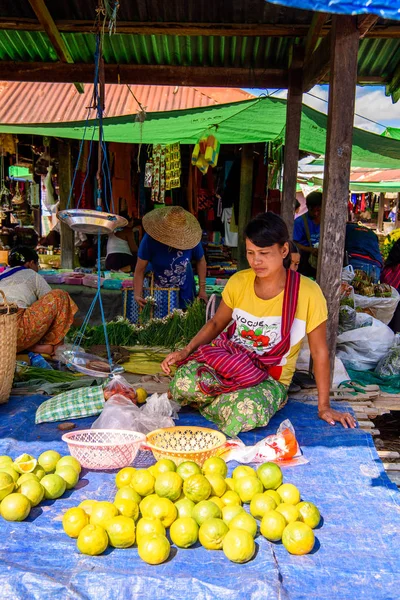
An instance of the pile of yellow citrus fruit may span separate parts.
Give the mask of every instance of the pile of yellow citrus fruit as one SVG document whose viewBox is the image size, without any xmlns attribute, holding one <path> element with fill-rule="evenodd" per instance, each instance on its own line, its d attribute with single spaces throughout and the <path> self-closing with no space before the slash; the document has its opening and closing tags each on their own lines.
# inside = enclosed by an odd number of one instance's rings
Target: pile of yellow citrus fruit
<svg viewBox="0 0 400 600">
<path fill-rule="evenodd" d="M 67 511 L 63 518 L 63 527 L 68 536 L 77 539 L 77 547 L 84 554 L 99 555 L 110 545 L 116 548 L 128 548 L 136 543 L 140 558 L 148 564 L 161 564 L 169 558 L 171 542 L 180 548 L 188 548 L 199 542 L 207 550 L 222 550 L 229 560 L 238 563 L 245 563 L 253 557 L 256 549 L 254 539 L 259 531 L 270 542 L 281 541 L 291 554 L 303 555 L 312 551 L 315 542 L 313 530 L 320 522 L 320 512 L 313 503 L 301 501 L 299 489 L 291 483 L 284 483 L 281 469 L 274 463 L 264 463 L 255 470 L 248 466 L 239 466 L 234 469 L 231 477 L 227 477 L 227 465 L 221 457 L 213 457 L 206 460 L 202 467 L 189 460 L 177 466 L 170 459 L 163 459 L 147 469 L 125 468 L 118 472 L 115 482 L 118 490 L 113 501 L 85 500 L 78 506 Z M 248 512 L 242 505 L 248 505 Z M 166 532 L 169 528 L 169 540 Z"/>
<path fill-rule="evenodd" d="M 24 521 L 29 515 L 32 507 L 36 506 L 44 499 L 56 499 L 61 497 L 66 490 L 73 489 L 78 482 L 81 470 L 81 466 L 77 459 L 71 456 L 62 457 L 57 451 L 49 450 L 44 452 L 36 459 L 28 454 L 23 454 L 14 460 L 9 456 L 0 456 L 0 514 L 6 521 Z"/>
</svg>

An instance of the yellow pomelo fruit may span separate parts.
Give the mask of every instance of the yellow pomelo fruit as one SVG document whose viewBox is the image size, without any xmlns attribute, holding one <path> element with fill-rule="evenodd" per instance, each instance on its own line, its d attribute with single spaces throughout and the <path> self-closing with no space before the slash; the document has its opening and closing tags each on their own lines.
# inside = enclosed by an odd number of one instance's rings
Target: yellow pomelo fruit
<svg viewBox="0 0 400 600">
<path fill-rule="evenodd" d="M 165 536 L 166 531 L 165 528 L 159 519 L 153 519 L 144 517 L 139 520 L 136 525 L 136 539 L 138 546 L 143 538 L 150 535 L 159 534 Z"/>
<path fill-rule="evenodd" d="M 270 489 L 275 490 L 282 485 L 283 477 L 282 471 L 279 466 L 274 463 L 270 462 L 266 462 L 258 467 L 257 471 L 257 475 L 266 490 Z"/>
<path fill-rule="evenodd" d="M 132 519 L 135 521 L 137 521 L 139 517 L 139 507 L 136 501 L 126 499 L 120 499 L 114 502 L 114 504 L 121 515 Z"/>
<path fill-rule="evenodd" d="M 197 523 L 193 518 L 189 517 L 178 518 L 170 527 L 170 537 L 173 543 L 182 548 L 188 548 L 197 542 L 198 538 L 199 527 Z"/>
<path fill-rule="evenodd" d="M 6 473 L 10 475 L 15 483 L 18 481 L 20 474 L 12 467 L 14 466 L 6 466 L 0 469 L 0 473 Z"/>
<path fill-rule="evenodd" d="M 304 501 L 296 505 L 296 507 L 300 513 L 299 520 L 305 523 L 313 529 L 317 527 L 320 521 L 320 513 L 318 509 L 314 504 L 310 502 Z"/>
<path fill-rule="evenodd" d="M 276 511 L 283 515 L 288 525 L 288 523 L 294 522 L 300 519 L 300 515 L 299 511 L 297 507 L 291 504 L 285 503 L 281 503 L 276 507 Z"/>
<path fill-rule="evenodd" d="M 141 506 L 142 516 L 150 518 L 159 519 L 163 525 L 167 528 L 171 526 L 173 522 L 177 519 L 178 515 L 178 511 L 173 502 L 166 498 L 160 498 L 156 497 L 150 504 L 143 509 Z"/>
<path fill-rule="evenodd" d="M 110 519 L 107 523 L 106 530 L 109 540 L 110 545 L 116 548 L 127 548 L 133 545 L 135 541 L 135 524 L 133 519 L 120 515 Z"/>
<path fill-rule="evenodd" d="M 125 499 L 132 500 L 139 504 L 141 503 L 142 497 L 130 486 L 125 486 L 121 488 L 120 488 L 116 494 L 114 498 L 114 502 L 121 499 Z"/>
<path fill-rule="evenodd" d="M 254 495 L 252 499 L 250 505 L 250 512 L 253 517 L 257 519 L 262 519 L 265 513 L 276 508 L 276 503 L 272 497 L 263 493 Z"/>
<path fill-rule="evenodd" d="M 35 468 L 32 473 L 37 476 L 40 481 L 46 474 L 45 470 L 38 464 Z"/>
<path fill-rule="evenodd" d="M 184 497 L 175 502 L 175 507 L 177 508 L 178 514 L 178 518 L 180 518 L 191 517 L 195 504 L 194 502 L 185 497 Z"/>
<path fill-rule="evenodd" d="M 138 545 L 138 553 L 141 559 L 148 564 L 157 565 L 163 563 L 168 559 L 170 552 L 170 544 L 167 538 L 163 535 L 158 534 L 154 534 L 143 537 Z"/>
<path fill-rule="evenodd" d="M 218 475 L 224 478 L 226 477 L 228 470 L 227 466 L 224 460 L 220 457 L 213 457 L 207 458 L 202 467 L 203 474 L 207 476 L 208 475 Z"/>
<path fill-rule="evenodd" d="M 74 457 L 69 455 L 65 456 L 63 456 L 57 463 L 56 468 L 56 472 L 60 466 L 69 466 L 74 468 L 78 473 L 78 476 L 81 472 L 81 465 L 78 460 Z"/>
<path fill-rule="evenodd" d="M 267 490 L 263 493 L 266 495 L 268 495 L 273 498 L 276 504 L 277 505 L 281 503 L 282 501 L 282 499 L 276 490 Z"/>
<path fill-rule="evenodd" d="M 192 516 L 200 527 L 206 520 L 213 518 L 222 519 L 222 511 L 215 503 L 208 500 L 205 500 L 198 503 L 194 508 L 192 512 Z"/>
<path fill-rule="evenodd" d="M 62 477 L 56 474 L 48 474 L 41 479 L 40 483 L 43 487 L 45 491 L 45 499 L 56 499 L 61 497 L 64 493 L 66 489 L 66 483 Z"/>
<path fill-rule="evenodd" d="M 132 467 L 125 467 L 118 472 L 115 478 L 115 483 L 117 488 L 119 489 L 125 486 L 129 486 L 131 482 L 133 475 L 136 471 L 136 469 Z"/>
<path fill-rule="evenodd" d="M 92 510 L 90 517 L 90 524 L 99 526 L 105 529 L 108 521 L 112 518 L 118 515 L 118 511 L 117 507 L 113 504 L 109 502 L 105 501 L 99 501 L 93 505 Z"/>
<path fill-rule="evenodd" d="M 26 519 L 30 513 L 31 507 L 30 501 L 27 497 L 20 493 L 11 493 L 5 497 L 2 501 L 0 505 L 0 514 L 5 520 L 10 521 L 22 521 Z"/>
<path fill-rule="evenodd" d="M 242 477 L 249 477 L 247 476 L 257 477 L 257 475 L 254 469 L 246 465 L 240 465 L 234 469 L 233 474 L 232 472 L 232 477 L 234 480 L 238 479 Z"/>
<path fill-rule="evenodd" d="M 234 482 L 233 478 L 225 478 L 225 482 L 227 487 L 226 486 L 227 491 L 234 491 Z"/>
<path fill-rule="evenodd" d="M 262 494 L 264 490 L 263 486 L 261 482 L 258 478 L 251 476 L 246 476 L 235 479 L 235 490 L 238 494 L 240 498 L 243 503 L 250 503 L 253 497 L 257 494 Z"/>
<path fill-rule="evenodd" d="M 84 527 L 80 532 L 77 539 L 77 547 L 82 554 L 92 555 L 93 556 L 101 554 L 108 548 L 108 536 L 104 528 L 98 525 L 90 524 Z"/>
<path fill-rule="evenodd" d="M 57 452 L 52 450 L 49 450 L 42 453 L 39 457 L 37 462 L 47 474 L 52 473 L 56 470 L 57 463 L 61 459 L 61 455 Z"/>
<path fill-rule="evenodd" d="M 154 489 L 155 479 L 147 470 L 141 469 L 136 471 L 133 475 L 130 485 L 138 494 L 144 497 L 154 493 Z"/>
<path fill-rule="evenodd" d="M 62 521 L 62 525 L 65 532 L 69 537 L 73 538 L 77 538 L 84 527 L 86 527 L 89 523 L 89 517 L 86 513 L 83 508 L 78 507 L 74 507 L 66 511 L 63 517 Z"/>
<path fill-rule="evenodd" d="M 221 475 L 215 474 L 205 474 L 206 477 L 210 483 L 211 487 L 211 495 L 214 496 L 221 497 L 225 493 L 226 489 L 226 483 L 224 479 Z"/>
<path fill-rule="evenodd" d="M 272 510 L 265 513 L 261 521 L 260 526 L 260 531 L 263 536 L 267 539 L 274 542 L 279 541 L 282 539 L 283 532 L 287 524 L 286 520 L 283 515 L 275 510 Z"/>
<path fill-rule="evenodd" d="M 283 532 L 282 539 L 283 544 L 290 554 L 301 555 L 307 554 L 312 551 L 315 541 L 314 531 L 306 523 L 300 522 L 294 522 L 287 525 Z"/>
<path fill-rule="evenodd" d="M 6 473 L 1 473 L 0 471 L 0 501 L 10 494 L 14 491 L 15 484 L 13 479 L 10 474 Z"/>
<path fill-rule="evenodd" d="M 174 462 L 170 459 L 159 459 L 154 466 L 158 474 L 169 472 L 174 472 L 178 469 L 177 468 Z"/>
<path fill-rule="evenodd" d="M 285 503 L 295 505 L 299 503 L 301 499 L 300 492 L 295 485 L 289 483 L 285 483 L 280 486 L 277 490 L 277 492 L 281 498 L 282 502 Z"/>
<path fill-rule="evenodd" d="M 244 510 L 238 514 L 230 521 L 229 525 L 229 529 L 242 529 L 248 532 L 254 538 L 257 533 L 257 523 L 253 516 L 249 514 Z"/>
<path fill-rule="evenodd" d="M 43 499 L 45 492 L 45 490 L 41 483 L 32 479 L 28 479 L 22 483 L 19 487 L 18 492 L 22 494 L 27 497 L 30 502 L 32 507 L 37 506 Z"/>
<path fill-rule="evenodd" d="M 230 505 L 232 504 L 241 506 L 242 502 L 239 495 L 234 491 L 227 491 L 221 498 L 222 502 L 226 505 Z"/>
<path fill-rule="evenodd" d="M 12 467 L 13 464 L 13 460 L 10 456 L 6 455 L 1 455 L 0 458 L 0 469 L 2 469 L 4 467 Z"/>
<path fill-rule="evenodd" d="M 226 535 L 223 541 L 223 551 L 227 558 L 233 562 L 240 563 L 244 563 L 251 560 L 255 552 L 255 543 L 253 538 L 247 531 L 240 529 L 231 529 Z"/>
<path fill-rule="evenodd" d="M 203 522 L 200 528 L 199 533 L 199 540 L 203 547 L 210 550 L 218 550 L 222 549 L 223 541 L 229 530 L 228 526 L 222 519 L 216 518 L 212 518 Z"/>
<path fill-rule="evenodd" d="M 211 485 L 204 475 L 193 475 L 184 480 L 183 489 L 185 496 L 196 503 L 206 499 L 210 496 L 211 492 Z"/>
<path fill-rule="evenodd" d="M 147 401 L 146 400 L 148 396 L 148 395 L 147 391 L 140 387 L 136 389 L 136 396 L 138 404 L 142 404 Z"/>
<path fill-rule="evenodd" d="M 222 510 L 225 506 L 225 505 L 221 498 L 217 496 L 211 496 L 207 499 L 212 502 L 213 502 Z"/>
<path fill-rule="evenodd" d="M 33 472 L 37 464 L 37 460 L 30 455 L 26 454 L 22 454 L 22 455 L 16 458 L 13 464 L 15 470 L 20 474 L 29 473 Z"/>
<path fill-rule="evenodd" d="M 89 499 L 82 501 L 78 506 L 78 508 L 82 508 L 86 514 L 90 517 L 94 506 L 98 501 L 96 500 Z"/>
<path fill-rule="evenodd" d="M 179 474 L 175 472 L 171 471 L 169 472 L 160 473 L 156 478 L 154 487 L 155 491 L 158 496 L 167 498 L 173 502 L 177 501 L 181 495 L 183 481 Z"/>
<path fill-rule="evenodd" d="M 158 498 L 159 498 L 157 494 L 152 494 L 148 496 L 147 496 L 140 501 L 139 505 L 139 509 L 141 514 L 143 515 L 149 510 L 151 505 L 154 500 L 158 500 Z"/>
<path fill-rule="evenodd" d="M 17 481 L 16 483 L 16 487 L 19 488 L 23 482 L 27 481 L 28 480 L 34 480 L 38 482 L 40 481 L 38 477 L 33 473 L 26 473 L 22 475 L 21 475 Z"/>
<path fill-rule="evenodd" d="M 59 475 L 65 481 L 66 485 L 66 489 L 73 489 L 77 484 L 79 480 L 79 473 L 71 466 L 66 464 L 59 467 L 58 464 L 56 470 L 56 475 Z"/>
<path fill-rule="evenodd" d="M 224 522 L 228 525 L 234 517 L 235 517 L 244 510 L 242 506 L 235 504 L 230 504 L 223 507 L 222 512 L 222 518 Z"/>
<path fill-rule="evenodd" d="M 176 472 L 181 476 L 184 481 L 193 475 L 201 475 L 202 473 L 201 468 L 193 461 L 184 461 L 177 467 Z"/>
</svg>

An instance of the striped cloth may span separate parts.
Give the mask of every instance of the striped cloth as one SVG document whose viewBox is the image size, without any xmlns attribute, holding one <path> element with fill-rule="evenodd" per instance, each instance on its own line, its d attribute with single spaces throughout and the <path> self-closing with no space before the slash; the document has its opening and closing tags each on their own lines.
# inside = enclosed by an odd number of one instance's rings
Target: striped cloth
<svg viewBox="0 0 400 600">
<path fill-rule="evenodd" d="M 97 415 L 101 413 L 105 403 L 103 389 L 102 385 L 93 387 L 76 389 L 64 392 L 42 403 L 38 408 L 36 412 L 35 423 L 59 421 Z"/>
<path fill-rule="evenodd" d="M 281 326 L 281 341 L 277 344 L 267 353 L 261 355 L 229 340 L 232 334 L 232 327 L 211 344 L 201 346 L 185 360 L 179 363 L 179 366 L 194 360 L 202 364 L 197 371 L 198 385 L 202 392 L 208 396 L 213 396 L 254 386 L 259 384 L 269 377 L 269 367 L 279 364 L 283 357 L 290 351 L 290 334 L 297 307 L 300 282 L 300 275 L 294 271 L 288 269 L 284 293 Z M 201 379 L 201 375 L 208 372 L 213 378 L 212 384 Z"/>
<path fill-rule="evenodd" d="M 400 290 L 400 265 L 395 265 L 391 266 L 384 267 L 384 268 L 381 274 L 381 283 L 385 283 L 390 285 L 398 291 Z"/>
</svg>

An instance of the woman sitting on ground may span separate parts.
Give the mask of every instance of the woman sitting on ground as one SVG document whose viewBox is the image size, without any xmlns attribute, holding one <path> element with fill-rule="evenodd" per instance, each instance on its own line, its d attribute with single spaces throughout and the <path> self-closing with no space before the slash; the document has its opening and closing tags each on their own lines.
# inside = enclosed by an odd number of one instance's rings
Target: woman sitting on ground
<svg viewBox="0 0 400 600">
<path fill-rule="evenodd" d="M 8 301 L 17 304 L 19 308 L 18 315 L 17 352 L 28 351 L 53 355 L 56 347 L 62 343 L 73 322 L 74 316 L 78 309 L 66 291 L 58 290 L 52 290 L 43 277 L 38 274 L 38 255 L 34 250 L 28 247 L 21 246 L 13 249 L 9 256 L 9 268 L 0 275 L 0 288 L 4 293 Z"/>
<path fill-rule="evenodd" d="M 163 372 L 170 374 L 171 365 L 178 364 L 179 368 L 170 386 L 170 396 L 181 404 L 195 404 L 203 416 L 212 421 L 227 435 L 234 436 L 240 432 L 267 425 L 270 419 L 287 401 L 287 388 L 292 378 L 302 339 L 307 335 L 314 364 L 318 393 L 318 416 L 332 425 L 338 420 L 345 427 L 355 427 L 355 420 L 351 415 L 331 409 L 329 398 L 330 376 L 329 357 L 326 340 L 327 309 L 325 300 L 318 285 L 306 277 L 301 276 L 294 270 L 285 268 L 284 261 L 289 253 L 289 239 L 287 227 L 282 219 L 270 211 L 253 219 L 245 229 L 247 259 L 251 268 L 237 273 L 230 278 L 222 294 L 222 301 L 215 315 L 183 350 L 171 353 L 162 363 Z M 226 333 L 222 332 L 230 325 Z"/>
</svg>

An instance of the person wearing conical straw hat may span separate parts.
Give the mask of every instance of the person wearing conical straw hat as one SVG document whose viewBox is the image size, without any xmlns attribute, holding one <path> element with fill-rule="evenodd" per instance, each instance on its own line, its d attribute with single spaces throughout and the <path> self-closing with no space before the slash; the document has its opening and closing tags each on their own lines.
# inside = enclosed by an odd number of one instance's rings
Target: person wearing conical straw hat
<svg viewBox="0 0 400 600">
<path fill-rule="evenodd" d="M 206 287 L 206 263 L 201 243 L 202 231 L 200 224 L 193 215 L 179 206 L 155 208 L 143 217 L 142 223 L 145 233 L 139 247 L 138 256 L 134 277 L 134 291 L 135 299 L 142 308 L 146 302 L 143 296 L 143 283 L 146 270 L 150 263 L 154 275 L 155 285 L 161 287 L 175 287 L 180 289 L 179 298 L 179 306 L 183 309 L 195 299 L 195 286 L 193 270 L 191 265 L 192 261 L 196 261 L 196 267 L 199 280 L 199 292 L 198 297 L 207 302 Z"/>
</svg>

